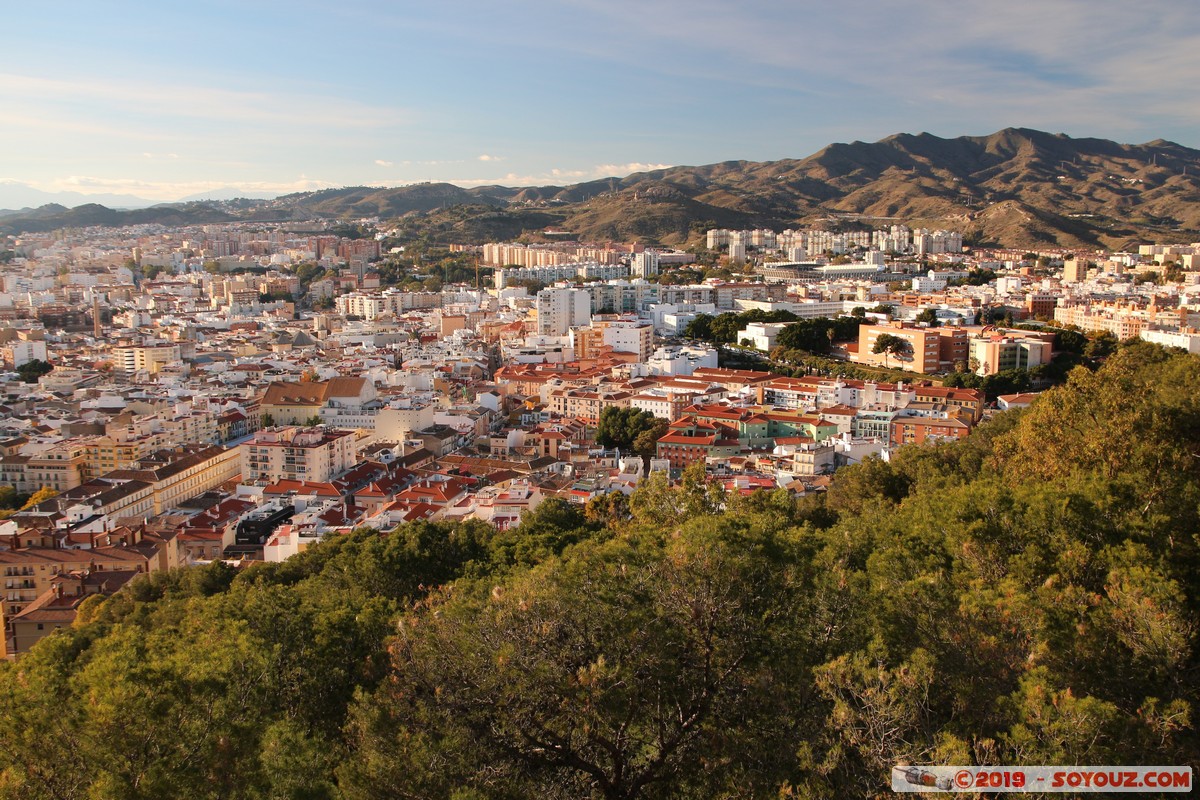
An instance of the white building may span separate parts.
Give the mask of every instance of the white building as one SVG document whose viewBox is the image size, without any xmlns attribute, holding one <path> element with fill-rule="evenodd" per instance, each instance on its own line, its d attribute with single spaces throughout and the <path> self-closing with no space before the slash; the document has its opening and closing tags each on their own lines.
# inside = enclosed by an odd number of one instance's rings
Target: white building
<svg viewBox="0 0 1200 800">
<path fill-rule="evenodd" d="M 1200 333 L 1195 333 L 1146 329 L 1140 332 L 1140 336 L 1143 340 L 1167 347 L 1176 347 L 1181 348 L 1192 354 L 1200 354 Z"/>
<path fill-rule="evenodd" d="M 657 252 L 648 250 L 634 255 L 631 267 L 631 274 L 636 277 L 643 278 L 650 278 L 658 275 L 660 267 L 660 258 Z"/>
<path fill-rule="evenodd" d="M 536 303 L 538 334 L 544 336 L 560 336 L 568 333 L 572 327 L 581 327 L 589 325 L 591 320 L 591 295 L 582 289 L 556 288 L 541 289 L 537 296 Z"/>
</svg>

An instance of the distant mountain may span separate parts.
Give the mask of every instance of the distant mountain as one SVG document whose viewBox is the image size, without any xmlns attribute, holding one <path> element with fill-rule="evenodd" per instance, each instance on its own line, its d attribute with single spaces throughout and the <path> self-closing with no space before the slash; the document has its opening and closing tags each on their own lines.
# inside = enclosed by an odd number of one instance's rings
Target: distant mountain
<svg viewBox="0 0 1200 800">
<path fill-rule="evenodd" d="M 448 183 L 424 183 L 395 188 L 353 187 L 287 195 L 268 200 L 192 203 L 126 212 L 43 209 L 0 217 L 0 231 L 45 230 L 66 226 L 144 222 L 179 224 L 222 221 L 377 217 L 410 236 L 427 235 L 437 241 L 463 243 L 539 234 L 548 227 L 570 231 L 582 239 L 685 245 L 697 243 L 709 227 L 886 226 L 892 222 L 962 230 L 970 242 L 1018 247 L 1077 246 L 1121 248 L 1143 240 L 1200 241 L 1200 152 L 1162 139 L 1136 146 L 1025 129 L 1006 129 L 990 135 L 943 139 L 926 133 L 894 135 L 874 143 L 833 144 L 806 158 L 764 162 L 732 161 L 695 167 L 676 167 L 566 186 L 462 188 Z"/>
<path fill-rule="evenodd" d="M 1200 240 L 1200 152 L 1162 139 L 1136 146 L 1025 129 L 1006 129 L 991 135 L 943 139 L 926 133 L 893 135 L 875 143 L 833 144 L 806 158 L 764 162 L 732 161 L 696 167 L 676 167 L 568 186 L 460 189 L 446 184 L 371 190 L 335 190 L 283 197 L 276 201 L 328 215 L 395 215 L 402 231 L 449 241 L 476 241 L 487 231 L 536 234 L 548 226 L 571 231 L 583 239 L 675 244 L 697 243 L 707 228 L 884 225 L 894 222 L 962 230 L 972 242 L 1013 246 L 1087 246 L 1119 248 L 1140 240 Z M 416 195 L 440 200 L 444 205 L 414 202 Z"/>
<path fill-rule="evenodd" d="M 183 197 L 176 202 L 181 203 L 215 201 L 228 201 L 240 199 L 267 200 L 275 198 L 277 193 L 248 192 L 230 187 L 223 187 Z"/>
<path fill-rule="evenodd" d="M 0 233 L 45 232 L 65 228 L 90 227 L 94 226 L 113 227 L 144 224 L 160 224 L 168 226 L 177 226 L 235 221 L 244 217 L 240 214 L 235 214 L 209 204 L 197 203 L 165 205 L 133 210 L 114 210 L 98 204 L 91 203 L 68 209 L 53 204 L 0 217 Z"/>
<path fill-rule="evenodd" d="M 48 204 L 60 204 L 67 207 L 90 203 L 102 204 L 108 207 L 128 209 L 153 206 L 157 201 L 131 195 L 111 194 L 85 194 L 77 192 L 46 192 L 17 181 L 0 180 L 0 209 L 9 209 L 9 211 L 0 211 L 0 215 L 10 215 L 18 210 L 25 210 L 44 206 Z"/>
</svg>

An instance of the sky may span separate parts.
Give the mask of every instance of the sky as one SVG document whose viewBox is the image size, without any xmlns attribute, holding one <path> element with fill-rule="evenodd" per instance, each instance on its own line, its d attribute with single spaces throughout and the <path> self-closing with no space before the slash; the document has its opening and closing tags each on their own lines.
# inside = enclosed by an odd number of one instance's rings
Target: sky
<svg viewBox="0 0 1200 800">
<path fill-rule="evenodd" d="M 47 192 L 127 194 L 163 202 L 225 188 L 259 196 L 348 185 L 391 185 L 444 180 L 464 186 L 564 184 L 667 166 L 804 157 L 835 141 L 874 141 L 902 131 L 952 137 L 1022 127 L 1136 143 L 1162 138 L 1200 148 L 1200 18 L 1193 0 L 847 0 L 836 2 L 801 0 L 508 0 L 423 2 L 199 0 L 187 3 L 70 1 L 9 4 L 3 14 L 4 45 L 0 50 L 0 183 L 22 184 Z"/>
</svg>

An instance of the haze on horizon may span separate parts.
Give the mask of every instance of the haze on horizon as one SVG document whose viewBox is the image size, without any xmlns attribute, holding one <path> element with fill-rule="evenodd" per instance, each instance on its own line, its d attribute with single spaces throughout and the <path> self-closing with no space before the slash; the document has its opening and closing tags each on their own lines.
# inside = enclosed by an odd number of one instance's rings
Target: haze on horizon
<svg viewBox="0 0 1200 800">
<path fill-rule="evenodd" d="M 898 132 L 984 135 L 1012 125 L 1134 143 L 1163 138 L 1200 147 L 1200 110 L 1192 83 L 1200 70 L 1200 16 L 1183 0 L 1149 0 L 1145 3 L 1014 0 L 1008 3 L 862 0 L 830 7 L 816 3 L 583 0 L 547 2 L 416 4 L 398 11 L 392 3 L 351 0 L 342 4 L 204 1 L 188 5 L 127 3 L 24 4 L 6 10 L 6 56 L 0 63 L 0 102 L 6 110 L 0 132 L 0 181 L 48 192 L 119 195 L 169 202 L 219 189 L 260 196 L 348 185 L 398 185 L 434 179 L 466 186 L 571 183 L 670 165 L 804 157 L 835 141 L 876 140 Z"/>
</svg>

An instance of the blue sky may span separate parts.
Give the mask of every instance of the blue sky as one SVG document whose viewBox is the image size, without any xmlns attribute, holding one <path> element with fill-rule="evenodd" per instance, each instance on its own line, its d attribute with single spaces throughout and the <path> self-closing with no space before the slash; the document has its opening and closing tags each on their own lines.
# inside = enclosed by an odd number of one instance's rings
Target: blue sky
<svg viewBox="0 0 1200 800">
<path fill-rule="evenodd" d="M 11 4 L 3 13 L 4 45 L 0 52 L 0 178 L 51 191 L 128 194 L 166 201 L 228 185 L 249 193 L 276 193 L 333 186 L 446 180 L 464 185 L 568 183 L 667 165 L 804 157 L 833 141 L 876 140 L 897 132 L 983 135 L 1011 125 L 1137 143 L 1162 137 L 1200 148 L 1200 17 L 1192 0 L 1005 0 L 874 0 L 749 2 L 586 0 L 483 2 L 256 2 L 126 3 L 95 1 Z"/>
</svg>

